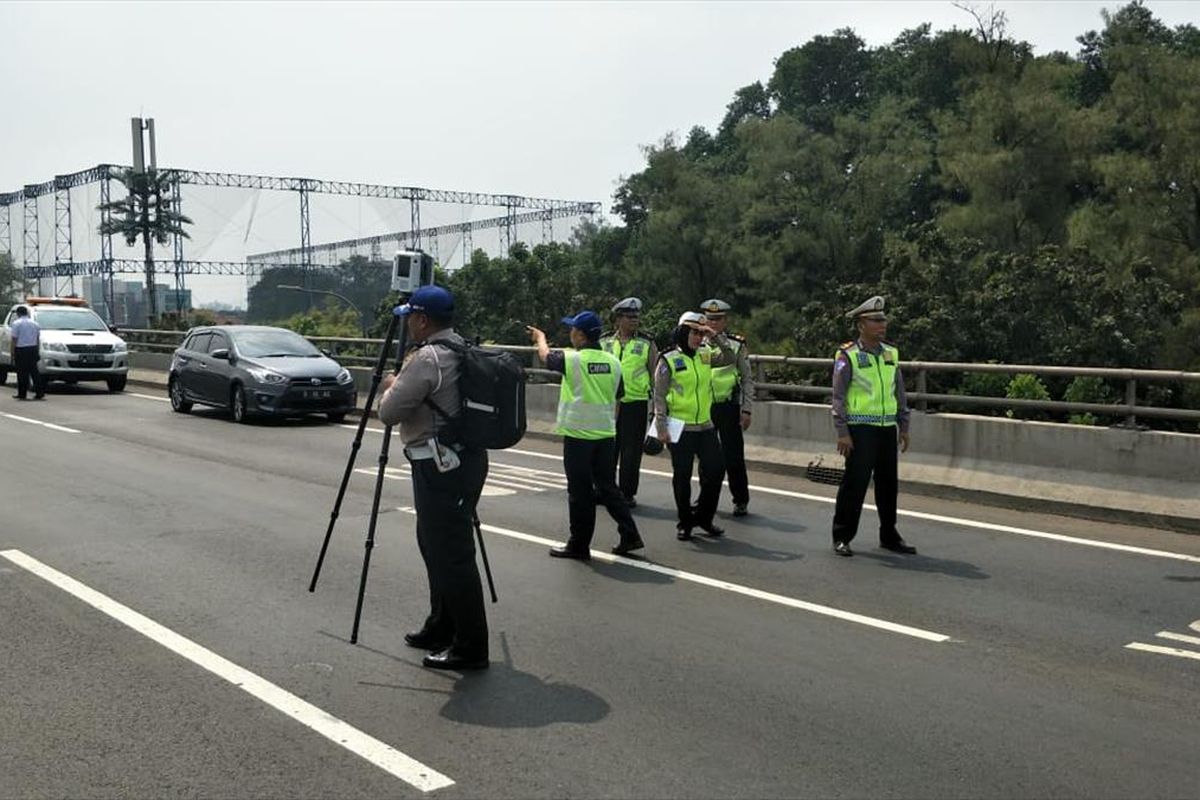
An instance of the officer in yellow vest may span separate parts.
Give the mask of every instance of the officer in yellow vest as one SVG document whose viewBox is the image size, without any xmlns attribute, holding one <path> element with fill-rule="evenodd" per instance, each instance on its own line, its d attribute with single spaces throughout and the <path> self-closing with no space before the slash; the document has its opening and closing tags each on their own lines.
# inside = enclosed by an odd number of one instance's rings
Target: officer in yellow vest
<svg viewBox="0 0 1200 800">
<path fill-rule="evenodd" d="M 601 320 L 595 312 L 585 310 L 562 320 L 570 329 L 571 350 L 550 350 L 544 332 L 532 326 L 528 328 L 539 355 L 549 369 L 562 373 L 556 432 L 563 436 L 563 458 L 567 482 L 570 533 L 566 546 L 550 549 L 551 557 L 590 560 L 590 542 L 594 533 L 597 502 L 602 503 L 617 524 L 620 541 L 611 551 L 622 556 L 645 546 L 630 511 L 615 482 L 616 454 L 616 406 L 621 393 L 622 373 L 620 360 L 600 348 Z"/>
<path fill-rule="evenodd" d="M 699 528 L 710 536 L 719 537 L 725 532 L 713 523 L 725 470 L 720 444 L 711 416 L 714 395 L 713 368 L 735 363 L 736 356 L 724 334 L 717 333 L 708 324 L 704 315 L 697 312 L 684 312 L 674 333 L 674 347 L 661 355 L 656 368 L 653 398 L 655 427 L 659 440 L 670 445 L 673 473 L 672 485 L 677 509 L 677 539 L 691 540 L 693 528 Z M 691 502 L 691 482 L 693 463 L 699 459 L 700 495 L 694 507 Z M 672 425 L 679 434 L 673 442 Z M 713 346 L 704 346 L 706 335 Z"/>
<path fill-rule="evenodd" d="M 837 437 L 837 449 L 846 459 L 844 475 L 837 495 L 832 531 L 835 553 L 841 556 L 853 556 L 850 544 L 856 534 L 868 485 L 874 477 L 876 504 L 880 521 L 880 547 L 897 553 L 914 554 L 917 550 L 903 540 L 896 527 L 898 483 L 898 440 L 900 452 L 909 447 L 909 413 L 897 348 L 885 341 L 887 322 L 884 297 L 874 296 L 845 315 L 855 321 L 858 338 L 842 345 L 836 354 L 833 375 L 833 416 Z"/>
<path fill-rule="evenodd" d="M 617 413 L 616 447 L 618 462 L 618 487 L 630 508 L 637 507 L 635 498 L 639 485 L 639 475 L 648 416 L 648 401 L 652 384 L 651 372 L 657 360 L 657 348 L 650 338 L 639 332 L 642 301 L 635 297 L 628 297 L 612 306 L 615 322 L 615 331 L 600 338 L 601 348 L 616 357 L 621 363 L 624 392 Z"/>
<path fill-rule="evenodd" d="M 714 391 L 712 418 L 719 436 L 735 518 L 748 514 L 749 488 L 745 462 L 743 432 L 750 427 L 754 392 L 754 383 L 748 360 L 749 352 L 745 339 L 727 332 L 728 315 L 731 309 L 730 303 L 714 298 L 701 303 L 701 310 L 706 316 L 709 325 L 718 333 L 724 333 L 736 355 L 736 363 L 713 369 Z"/>
</svg>

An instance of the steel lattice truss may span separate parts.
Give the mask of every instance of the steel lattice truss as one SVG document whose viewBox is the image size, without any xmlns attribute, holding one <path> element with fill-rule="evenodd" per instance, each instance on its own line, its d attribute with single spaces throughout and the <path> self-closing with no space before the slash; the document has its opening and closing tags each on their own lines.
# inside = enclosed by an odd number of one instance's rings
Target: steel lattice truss
<svg viewBox="0 0 1200 800">
<path fill-rule="evenodd" d="M 310 246 L 307 250 L 308 257 L 313 258 L 326 254 L 352 253 L 366 248 L 376 260 L 382 256 L 384 246 L 414 245 L 421 240 L 447 235 L 463 236 L 466 241 L 470 241 L 470 234 L 477 231 L 540 221 L 544 226 L 556 219 L 589 216 L 597 212 L 596 203 L 573 203 L 556 208 L 455 223 L 434 227 L 328 242 Z M 291 248 L 247 255 L 247 260 L 252 266 L 265 263 L 294 265 L 299 264 L 306 254 L 305 248 Z M 544 239 L 548 237 L 543 229 Z"/>
<path fill-rule="evenodd" d="M 270 267 L 297 266 L 321 269 L 313 257 L 368 248 L 373 258 L 381 257 L 384 245 L 420 246 L 428 238 L 436 252 L 438 236 L 461 235 L 465 253 L 470 251 L 473 232 L 498 228 L 505 251 L 513 244 L 516 226 L 541 221 L 543 238 L 553 238 L 553 220 L 574 217 L 591 217 L 602 210 L 600 203 L 500 194 L 282 177 L 176 169 L 162 169 L 170 176 L 172 209 L 183 212 L 180 185 L 297 192 L 299 200 L 300 247 L 251 255 L 246 262 L 185 260 L 182 237 L 174 237 L 173 260 L 158 262 L 163 273 L 174 273 L 176 288 L 182 291 L 186 275 L 257 276 Z M 0 194 L 0 253 L 12 254 L 13 228 L 19 224 L 18 241 L 23 243 L 23 267 L 27 279 L 52 279 L 55 293 L 63 293 L 76 276 L 100 276 L 108 286 L 105 297 L 111 297 L 112 275 L 142 273 L 146 266 L 138 259 L 113 259 L 112 235 L 100 235 L 100 260 L 73 261 L 70 189 L 99 183 L 101 205 L 111 200 L 113 180 L 118 182 L 118 193 L 124 190 L 118 178 L 131 168 L 119 165 L 103 164 L 36 184 L 27 185 L 18 191 Z M 409 201 L 411 229 L 377 236 L 312 245 L 308 197 L 313 193 Z M 421 202 L 504 208 L 502 216 L 422 229 Z M 54 227 L 53 263 L 41 263 L 40 242 L 41 225 L 51 222 Z M 53 218 L 44 221 L 39 218 L 38 199 L 49 194 L 54 196 Z"/>
</svg>

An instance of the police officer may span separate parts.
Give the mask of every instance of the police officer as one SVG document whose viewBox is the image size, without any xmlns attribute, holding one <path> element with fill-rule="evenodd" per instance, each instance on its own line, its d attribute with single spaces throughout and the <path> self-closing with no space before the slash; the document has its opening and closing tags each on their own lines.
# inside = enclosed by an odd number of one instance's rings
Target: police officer
<svg viewBox="0 0 1200 800">
<path fill-rule="evenodd" d="M 488 667 L 488 633 L 482 589 L 475 558 L 472 520 L 488 471 L 487 451 L 447 444 L 438 438 L 450 423 L 435 412 L 431 403 L 444 411 L 460 409 L 458 378 L 461 356 L 451 348 L 435 346 L 439 341 L 465 346 L 464 340 L 453 330 L 454 298 L 446 288 L 426 285 L 413 293 L 408 303 L 397 307 L 394 313 L 403 317 L 415 349 L 408 354 L 399 373 L 385 378 L 378 413 L 382 423 L 398 426 L 412 473 L 417 542 L 428 573 L 431 609 L 422 628 L 404 636 L 407 645 L 430 651 L 422 663 L 429 668 L 455 670 L 482 669 Z"/>
<path fill-rule="evenodd" d="M 710 536 L 719 537 L 725 532 L 713 523 L 725 470 L 720 444 L 712 419 L 714 367 L 735 363 L 736 357 L 725 335 L 712 329 L 702 313 L 684 312 L 673 335 L 674 347 L 662 354 L 656 367 L 653 397 L 655 427 L 659 440 L 670 445 L 673 473 L 672 485 L 677 509 L 677 539 L 691 540 L 693 528 L 699 528 Z M 693 464 L 699 460 L 700 495 L 694 507 L 691 502 L 691 481 Z M 672 441 L 672 425 L 681 430 L 676 440 Z M 714 347 L 704 346 L 706 335 Z"/>
<path fill-rule="evenodd" d="M 597 502 L 603 504 L 617 525 L 620 541 L 611 551 L 623 556 L 644 546 L 630 511 L 615 482 L 616 458 L 616 407 L 621 390 L 622 370 L 618 358 L 600 347 L 601 319 L 595 312 L 584 310 L 573 316 L 563 318 L 562 322 L 570 327 L 571 350 L 550 351 L 544 332 L 535 327 L 528 327 L 531 338 L 548 369 L 562 373 L 556 432 L 563 436 L 563 459 L 567 482 L 570 534 L 565 546 L 551 549 L 551 557 L 590 560 L 590 544 L 594 534 Z"/>
<path fill-rule="evenodd" d="M 714 298 L 704 302 L 701 306 L 711 328 L 718 333 L 724 333 L 736 355 L 736 363 L 713 368 L 714 397 L 712 419 L 719 437 L 729 486 L 734 507 L 733 514 L 736 518 L 748 514 L 749 488 L 745 462 L 743 432 L 750 427 L 754 389 L 754 385 L 748 358 L 749 354 L 745 339 L 727 332 L 730 303 Z"/>
<path fill-rule="evenodd" d="M 876 295 L 845 315 L 855 321 L 857 338 L 842 345 L 835 356 L 832 411 L 837 437 L 837 449 L 846 459 L 845 471 L 837 496 L 832 532 L 835 552 L 841 556 L 853 556 L 850 544 L 856 534 L 867 487 L 874 476 L 875 500 L 880 521 L 880 547 L 897 553 L 914 554 L 917 550 L 903 540 L 896 527 L 898 482 L 898 439 L 900 452 L 909 447 L 909 412 L 897 348 L 884 341 L 887 329 L 884 298 Z"/>
<path fill-rule="evenodd" d="M 657 359 L 657 348 L 650 338 L 639 332 L 641 299 L 629 296 L 612 306 L 615 322 L 614 333 L 603 336 L 600 341 L 601 348 L 616 357 L 620 363 L 624 391 L 617 411 L 616 430 L 616 456 L 618 460 L 619 490 L 631 509 L 637 506 L 635 498 L 639 485 L 639 475 L 648 416 L 648 401 L 652 383 L 651 372 Z"/>
<path fill-rule="evenodd" d="M 44 399 L 44 387 L 38 369 L 38 363 L 40 355 L 40 328 L 36 322 L 30 318 L 28 308 L 22 305 L 15 308 L 16 318 L 10 326 L 11 340 L 11 359 L 17 375 L 17 393 L 12 396 L 16 399 L 23 401 L 28 399 L 27 394 L 31 385 L 35 393 L 35 399 Z"/>
</svg>

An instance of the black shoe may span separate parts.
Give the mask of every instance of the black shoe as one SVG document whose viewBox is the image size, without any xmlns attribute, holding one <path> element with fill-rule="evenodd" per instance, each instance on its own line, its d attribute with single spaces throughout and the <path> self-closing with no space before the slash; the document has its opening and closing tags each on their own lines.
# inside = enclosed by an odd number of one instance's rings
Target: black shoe
<svg viewBox="0 0 1200 800">
<path fill-rule="evenodd" d="M 644 548 L 644 541 L 638 536 L 622 542 L 612 548 L 611 553 L 618 555 L 625 555 L 631 552 Z"/>
<path fill-rule="evenodd" d="M 724 535 L 725 531 L 711 522 L 707 524 L 701 524 L 697 526 L 705 533 L 709 536 L 714 538 L 718 538 Z"/>
<path fill-rule="evenodd" d="M 468 657 L 457 652 L 452 648 L 447 648 L 439 652 L 425 656 L 422 662 L 423 666 L 433 669 L 452 670 L 460 671 L 485 669 L 489 667 L 488 657 Z"/>
<path fill-rule="evenodd" d="M 17 394 L 13 394 L 12 398 L 20 401 L 24 401 L 28 399 L 27 397 L 22 395 Z"/>
<path fill-rule="evenodd" d="M 562 547 L 554 547 L 549 551 L 549 555 L 554 558 L 571 559 L 586 561 L 590 561 L 590 552 L 587 550 L 581 550 L 565 546 Z"/>
<path fill-rule="evenodd" d="M 45 397 L 43 393 L 39 393 L 35 395 L 34 399 L 37 400 L 43 400 L 46 398 Z"/>
<path fill-rule="evenodd" d="M 443 638 L 423 630 L 419 631 L 404 634 L 404 641 L 408 646 L 433 652 L 444 650 L 450 647 L 450 642 Z"/>
<path fill-rule="evenodd" d="M 748 503 L 734 503 L 733 517 L 743 517 L 748 515 Z"/>
<path fill-rule="evenodd" d="M 688 527 L 677 526 L 677 540 L 686 541 L 692 540 L 692 529 Z"/>
<path fill-rule="evenodd" d="M 635 498 L 631 496 L 625 496 L 624 499 L 627 506 L 630 510 L 637 508 L 638 504 Z"/>
<path fill-rule="evenodd" d="M 893 541 L 880 543 L 880 548 L 894 552 L 904 554 L 916 554 L 917 551 L 915 547 L 908 544 L 901 537 Z"/>
<path fill-rule="evenodd" d="M 847 542 L 835 542 L 834 549 L 836 555 L 848 557 L 853 556 L 853 552 Z"/>
</svg>

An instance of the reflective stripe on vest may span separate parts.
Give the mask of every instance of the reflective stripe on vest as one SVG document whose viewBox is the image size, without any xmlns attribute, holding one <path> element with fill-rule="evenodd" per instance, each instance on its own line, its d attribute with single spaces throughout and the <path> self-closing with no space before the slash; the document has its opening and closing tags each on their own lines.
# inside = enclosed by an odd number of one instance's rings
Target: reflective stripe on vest
<svg viewBox="0 0 1200 800">
<path fill-rule="evenodd" d="M 736 357 L 734 363 L 713 368 L 713 389 L 714 401 L 718 403 L 725 402 L 731 399 L 740 379 Z M 739 354 L 743 344 L 729 336 L 728 343 L 735 355 Z"/>
<path fill-rule="evenodd" d="M 713 369 L 709 363 L 713 351 L 703 348 L 698 350 L 695 357 L 690 357 L 679 350 L 672 350 L 663 356 L 671 373 L 670 387 L 666 399 L 669 416 L 682 420 L 687 424 L 703 424 L 711 421 L 711 408 L 713 401 Z"/>
<path fill-rule="evenodd" d="M 884 343 L 882 352 L 877 356 L 862 349 L 855 343 L 839 352 L 846 354 L 851 367 L 851 379 L 847 392 L 846 401 L 847 423 L 854 425 L 890 426 L 897 424 L 897 400 L 895 388 L 899 357 L 897 348 Z"/>
<path fill-rule="evenodd" d="M 556 433 L 579 439 L 601 439 L 614 437 L 616 433 L 615 408 L 617 388 L 621 374 L 620 362 L 613 356 L 601 350 L 589 349 L 564 351 L 564 373 L 560 388 Z"/>
<path fill-rule="evenodd" d="M 622 402 L 644 401 L 649 398 L 651 387 L 651 378 L 647 361 L 650 353 L 650 342 L 637 336 L 624 343 L 616 335 L 603 338 L 600 343 L 603 350 L 615 356 L 620 362 L 624 382 Z"/>
</svg>

